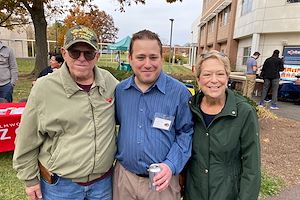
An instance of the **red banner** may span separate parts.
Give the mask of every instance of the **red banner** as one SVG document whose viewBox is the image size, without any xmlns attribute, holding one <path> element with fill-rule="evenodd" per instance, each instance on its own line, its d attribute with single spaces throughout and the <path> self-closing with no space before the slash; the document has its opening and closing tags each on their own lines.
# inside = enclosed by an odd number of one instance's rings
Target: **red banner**
<svg viewBox="0 0 300 200">
<path fill-rule="evenodd" d="M 15 132 L 19 125 L 21 117 L 21 115 L 25 106 L 25 103 L 21 102 L 23 103 L 0 103 L 0 152 L 10 151 L 14 150 L 15 146 L 14 147 L 14 142 L 16 134 Z"/>
</svg>

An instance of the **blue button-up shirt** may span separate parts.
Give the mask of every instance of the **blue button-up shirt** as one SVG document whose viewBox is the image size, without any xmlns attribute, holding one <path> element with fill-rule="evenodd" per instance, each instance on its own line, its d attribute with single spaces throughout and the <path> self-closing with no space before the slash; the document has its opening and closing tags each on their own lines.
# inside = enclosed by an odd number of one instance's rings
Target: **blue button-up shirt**
<svg viewBox="0 0 300 200">
<path fill-rule="evenodd" d="M 191 155 L 191 142 L 193 131 L 192 115 L 188 105 L 188 101 L 191 95 L 186 87 L 177 80 L 161 72 L 159 77 L 155 84 L 143 93 L 137 86 L 134 81 L 134 76 L 130 77 L 119 84 L 116 89 L 116 114 L 117 120 L 120 125 L 118 137 L 118 149 L 116 157 L 119 162 L 128 170 L 137 174 L 148 174 L 147 170 L 151 164 L 163 162 L 168 165 L 174 174 L 178 174 L 182 169 Z M 158 116 L 173 121 L 169 130 L 165 130 L 153 127 L 153 121 Z"/>
<path fill-rule="evenodd" d="M 249 58 L 248 58 L 246 62 L 247 68 L 247 72 L 245 73 L 250 74 L 252 75 L 257 73 L 255 72 L 257 71 L 253 71 L 253 66 L 257 66 L 257 62 L 255 58 L 251 57 Z"/>
</svg>

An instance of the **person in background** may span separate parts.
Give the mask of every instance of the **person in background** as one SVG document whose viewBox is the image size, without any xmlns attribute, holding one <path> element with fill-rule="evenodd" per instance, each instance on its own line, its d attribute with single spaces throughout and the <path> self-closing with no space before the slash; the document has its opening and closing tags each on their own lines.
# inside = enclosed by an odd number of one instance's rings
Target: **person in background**
<svg viewBox="0 0 300 200">
<path fill-rule="evenodd" d="M 259 52 L 254 52 L 252 56 L 247 59 L 246 64 L 247 65 L 246 78 L 245 84 L 243 90 L 243 95 L 249 98 L 252 98 L 252 96 L 255 86 L 256 80 L 255 82 L 256 76 L 256 72 L 258 67 L 257 65 L 257 61 L 255 61 L 259 58 L 260 54 Z"/>
<path fill-rule="evenodd" d="M 191 95 L 187 88 L 177 80 L 165 74 L 162 70 L 163 61 L 162 52 L 162 44 L 158 35 L 148 30 L 143 30 L 133 34 L 129 49 L 129 62 L 132 67 L 134 75 L 121 82 L 116 89 L 116 115 L 117 121 L 120 125 L 117 143 L 118 148 L 116 156 L 117 161 L 114 172 L 113 189 L 113 200 L 136 200 L 140 199 L 155 200 L 180 200 L 180 195 L 179 174 L 189 158 L 191 153 L 191 142 L 193 131 L 193 125 L 191 112 L 188 106 L 188 100 Z M 156 190 L 149 189 L 149 174 L 148 169 L 150 165 L 155 163 L 158 164 L 161 171 L 154 178 L 154 183 Z"/>
<path fill-rule="evenodd" d="M 0 103 L 8 103 L 7 99 L 3 98 L 0 97 Z"/>
<path fill-rule="evenodd" d="M 115 61 L 119 63 L 120 63 L 120 51 L 117 51 L 115 58 Z"/>
<path fill-rule="evenodd" d="M 45 76 L 50 73 L 51 73 L 60 68 L 64 61 L 64 60 L 61 54 L 54 54 L 56 55 L 51 55 L 49 63 L 50 63 L 50 66 L 49 66 L 43 70 L 42 70 L 38 76 L 38 78 Z M 32 85 L 34 85 L 36 81 L 34 81 L 33 80 Z"/>
<path fill-rule="evenodd" d="M 194 119 L 194 132 L 192 146 L 192 155 L 188 163 L 185 168 L 186 172 L 186 184 L 184 188 L 184 200 L 232 200 L 236 199 L 245 200 L 257 200 L 260 188 L 261 173 L 260 170 L 260 147 L 258 118 L 254 107 L 250 105 L 244 97 L 227 88 L 230 71 L 230 63 L 228 57 L 214 49 L 200 56 L 196 66 L 196 72 L 197 80 L 200 90 L 196 95 L 191 98 L 190 105 Z"/>
<path fill-rule="evenodd" d="M 18 129 L 15 144 L 16 145 L 13 158 L 13 166 L 17 173 L 17 177 L 25 182 L 27 196 L 32 200 L 40 199 L 47 200 L 64 200 L 68 199 L 77 200 L 112 200 L 112 167 L 116 150 L 115 133 L 114 91 L 118 81 L 107 71 L 95 66 L 99 56 L 98 38 L 95 32 L 84 26 L 75 26 L 67 31 L 64 42 L 64 46 L 61 51 L 65 61 L 60 69 L 42 78 L 38 79 L 32 88 Z"/>
<path fill-rule="evenodd" d="M 262 96 L 261 95 L 261 100 L 259 104 L 260 107 L 263 107 L 265 104 L 265 100 L 268 94 L 269 89 L 271 88 L 272 93 L 272 97 L 270 109 L 280 109 L 277 105 L 277 100 L 279 84 L 280 74 L 279 72 L 284 70 L 283 60 L 279 58 L 279 55 L 280 51 L 278 50 L 274 50 L 272 56 L 266 59 L 263 65 L 262 71 L 261 73 L 264 80 Z"/>
<path fill-rule="evenodd" d="M 60 68 L 64 61 L 64 59 L 61 54 L 54 54 L 56 55 L 52 55 L 50 59 L 50 66 L 49 66 L 40 72 L 39 76 L 37 77 L 39 78 L 53 72 L 54 71 Z"/>
<path fill-rule="evenodd" d="M 18 68 L 15 56 L 12 49 L 5 45 L 0 41 L 0 98 L 5 98 L 8 102 L 12 102 L 13 100 L 13 89 L 18 79 Z"/>
</svg>

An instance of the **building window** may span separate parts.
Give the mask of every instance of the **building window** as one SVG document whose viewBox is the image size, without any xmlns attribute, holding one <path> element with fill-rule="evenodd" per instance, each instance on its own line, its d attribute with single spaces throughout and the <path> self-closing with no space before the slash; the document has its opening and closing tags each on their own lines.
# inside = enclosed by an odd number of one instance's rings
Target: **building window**
<svg viewBox="0 0 300 200">
<path fill-rule="evenodd" d="M 247 60 L 250 56 L 251 52 L 251 47 L 245 47 L 243 50 L 243 58 L 242 65 L 246 65 Z"/>
<path fill-rule="evenodd" d="M 229 6 L 225 8 L 220 14 L 220 27 L 223 26 L 227 25 L 229 22 L 230 8 Z"/>
<path fill-rule="evenodd" d="M 300 2 L 300 0 L 287 0 L 288 3 L 296 3 Z"/>
<path fill-rule="evenodd" d="M 215 19 L 213 19 L 209 21 L 208 24 L 208 33 L 214 32 L 214 29 Z"/>
<path fill-rule="evenodd" d="M 242 6 L 241 15 L 245 15 L 251 11 L 252 10 L 252 6 L 253 0 L 242 0 Z"/>
<path fill-rule="evenodd" d="M 203 35 L 205 34 L 205 26 L 202 26 L 200 29 L 200 34 Z"/>
</svg>

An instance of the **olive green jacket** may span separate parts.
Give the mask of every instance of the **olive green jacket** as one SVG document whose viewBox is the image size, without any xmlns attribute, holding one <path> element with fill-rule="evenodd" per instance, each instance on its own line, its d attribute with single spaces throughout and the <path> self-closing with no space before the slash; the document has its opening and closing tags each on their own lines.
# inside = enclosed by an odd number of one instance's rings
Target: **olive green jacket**
<svg viewBox="0 0 300 200">
<path fill-rule="evenodd" d="M 31 91 L 26 107 L 22 116 L 19 128 L 17 129 L 16 146 L 13 159 L 13 167 L 18 171 L 17 175 L 19 179 L 24 180 L 27 186 L 31 186 L 38 183 L 39 170 L 38 169 L 38 160 L 50 171 L 64 177 L 76 182 L 86 182 L 97 178 L 109 170 L 112 166 L 116 149 L 115 134 L 114 91 L 118 81 L 107 71 L 96 67 L 94 68 L 95 80 L 89 92 L 88 93 L 82 90 L 71 77 L 67 66 L 64 64 L 60 69 L 44 77 L 38 79 Z"/>
<path fill-rule="evenodd" d="M 246 99 L 230 90 L 226 90 L 227 97 L 225 105 L 221 112 L 215 117 L 207 128 L 205 124 L 200 110 L 199 105 L 203 97 L 203 93 L 199 93 L 192 97 L 189 103 L 194 117 L 194 133 L 192 147 L 192 155 L 187 166 L 187 179 L 185 189 L 184 200 L 257 200 L 260 188 L 260 154 L 259 127 L 255 109 L 248 103 Z"/>
</svg>

